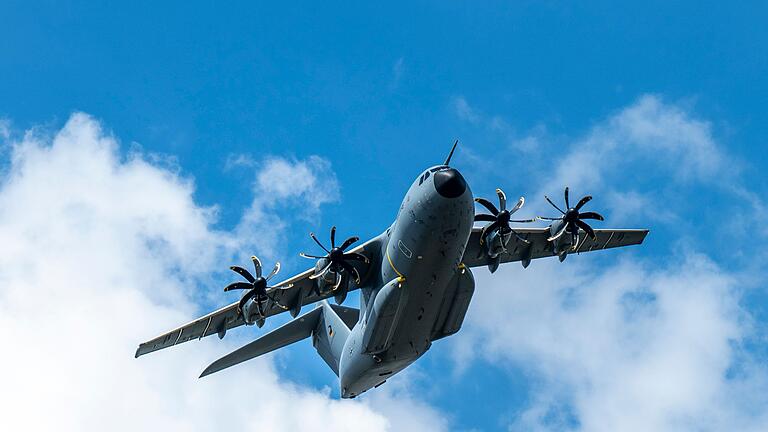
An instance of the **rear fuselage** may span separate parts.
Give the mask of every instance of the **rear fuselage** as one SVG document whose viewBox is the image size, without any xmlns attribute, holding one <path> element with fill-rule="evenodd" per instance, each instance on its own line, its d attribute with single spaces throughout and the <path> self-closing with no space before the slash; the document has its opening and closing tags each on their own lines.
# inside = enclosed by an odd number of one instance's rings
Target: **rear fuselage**
<svg viewBox="0 0 768 432">
<path fill-rule="evenodd" d="M 382 383 L 388 378 L 411 364 L 428 350 L 434 337 L 441 307 L 445 308 L 444 299 L 449 284 L 459 271 L 465 248 L 472 229 L 474 213 L 474 203 L 472 193 L 465 180 L 457 170 L 443 165 L 426 171 L 413 183 L 403 201 L 395 222 L 387 231 L 381 244 L 379 272 L 371 277 L 369 283 L 378 287 L 362 303 L 360 318 L 347 339 L 340 359 L 339 372 L 342 397 L 354 397 L 365 391 Z"/>
</svg>

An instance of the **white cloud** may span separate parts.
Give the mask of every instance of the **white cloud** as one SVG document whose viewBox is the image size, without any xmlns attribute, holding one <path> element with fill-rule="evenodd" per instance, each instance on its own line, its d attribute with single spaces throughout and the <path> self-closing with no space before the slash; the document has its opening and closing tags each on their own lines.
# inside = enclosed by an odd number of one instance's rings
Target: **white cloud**
<svg viewBox="0 0 768 432">
<path fill-rule="evenodd" d="M 459 96 L 454 98 L 452 102 L 453 107 L 457 116 L 462 120 L 466 121 L 472 124 L 478 124 L 481 120 L 481 116 L 472 108 L 464 97 Z"/>
<path fill-rule="evenodd" d="M 727 157 L 716 146 L 709 123 L 695 118 L 676 105 L 664 103 L 658 96 L 644 95 L 636 102 L 593 128 L 586 137 L 575 142 L 563 158 L 557 160 L 557 168 L 551 178 L 550 184 L 560 189 L 564 183 L 576 188 L 587 189 L 607 186 L 605 178 L 620 173 L 626 177 L 643 178 L 662 169 L 667 180 L 684 181 L 708 181 L 722 172 Z"/>
<path fill-rule="evenodd" d="M 340 196 L 340 187 L 329 161 L 317 156 L 310 156 L 302 160 L 295 159 L 269 158 L 256 168 L 257 175 L 253 185 L 254 198 L 250 206 L 244 213 L 235 231 L 237 239 L 257 239 L 261 248 L 266 249 L 265 256 L 271 259 L 275 259 L 274 253 L 280 246 L 283 231 L 287 228 L 285 213 L 304 220 L 312 221 L 318 218 L 321 206 L 338 201 Z M 240 247 L 244 249 L 251 249 L 257 246 L 247 240 L 241 242 Z"/>
<path fill-rule="evenodd" d="M 297 160 L 292 162 L 277 158 L 268 160 L 258 174 L 256 183 L 258 190 L 265 194 L 264 199 L 268 202 L 289 199 L 300 199 L 310 212 L 316 213 L 322 204 L 338 201 L 339 195 L 339 185 L 328 161 L 317 156 L 311 156 L 305 160 Z"/>
<path fill-rule="evenodd" d="M 480 127 L 501 138 L 508 148 L 512 149 L 518 152 L 532 153 L 540 147 L 540 142 L 546 131 L 542 125 L 538 125 L 526 134 L 520 135 L 502 116 L 496 115 L 486 115 L 476 108 L 470 105 L 468 101 L 463 96 L 453 97 L 451 104 L 457 117 L 462 120 L 472 125 Z"/>
<path fill-rule="evenodd" d="M 679 236 L 670 242 L 671 256 L 656 254 L 653 261 L 637 261 L 630 250 L 597 253 L 625 257 L 616 263 L 609 256 L 572 256 L 563 265 L 552 259 L 536 261 L 525 271 L 518 265 L 503 266 L 493 277 L 484 270 L 476 272 L 478 286 L 465 327 L 459 335 L 455 354 L 459 366 L 478 354 L 499 364 L 523 370 L 532 379 L 531 402 L 510 427 L 515 430 L 675 430 L 766 430 L 768 423 L 768 370 L 745 345 L 757 336 L 750 311 L 742 306 L 744 270 L 730 264 L 721 266 L 705 256 L 680 246 L 688 242 L 700 248 L 700 221 L 689 220 L 681 189 L 693 184 L 707 193 L 735 191 L 736 202 L 730 204 L 759 211 L 763 203 L 740 185 L 729 156 L 718 147 L 709 123 L 696 118 L 678 106 L 664 103 L 659 97 L 648 95 L 602 122 L 552 159 L 553 175 L 535 196 L 549 193 L 559 204 L 564 184 L 571 187 L 574 200 L 586 192 L 594 194 L 600 203 L 588 209 L 609 210 L 610 226 L 685 222 Z M 534 200 L 532 207 L 551 213 L 542 200 Z M 689 203 L 699 210 L 703 202 Z M 664 201 L 665 192 L 676 199 Z"/>
<path fill-rule="evenodd" d="M 767 369 L 757 365 L 740 377 L 729 377 L 730 370 L 744 353 L 740 346 L 751 333 L 746 312 L 738 307 L 739 292 L 734 277 L 703 256 L 689 254 L 666 263 L 625 260 L 605 268 L 598 267 L 581 257 L 569 257 L 570 263 L 561 265 L 554 260 L 537 261 L 527 271 L 516 266 L 504 267 L 491 277 L 486 271 L 476 272 L 479 287 L 460 338 L 460 364 L 478 352 L 497 362 L 526 370 L 533 380 L 534 401 L 513 426 L 522 430 L 539 429 L 563 430 L 569 423 L 553 422 L 552 413 L 565 406 L 571 409 L 580 429 L 589 431 L 614 430 L 763 430 L 768 424 Z M 744 386 L 755 387 L 763 392 L 741 392 Z M 750 413 L 749 406 L 760 409 Z"/>
<path fill-rule="evenodd" d="M 392 80 L 390 84 L 390 90 L 395 90 L 399 85 L 403 76 L 405 70 L 404 61 L 404 57 L 399 57 L 393 65 L 392 68 Z"/>
<path fill-rule="evenodd" d="M 0 138 L 4 140 L 7 140 L 10 136 L 10 130 L 11 124 L 9 120 L 8 119 L 0 118 Z"/>
<path fill-rule="evenodd" d="M 0 320 L 6 348 L 0 362 L 4 375 L 0 397 L 2 430 L 267 430 L 317 429 L 322 430 L 385 430 L 395 425 L 389 418 L 395 413 L 406 413 L 414 431 L 429 427 L 421 421 L 438 419 L 441 415 L 425 405 L 416 410 L 407 391 L 377 394 L 384 402 L 334 400 L 326 394 L 281 380 L 267 357 L 199 381 L 196 377 L 204 366 L 234 346 L 249 330 L 242 329 L 223 340 L 192 342 L 136 360 L 132 356 L 138 342 L 192 318 L 199 313 L 193 302 L 197 285 L 213 271 L 221 269 L 236 242 L 233 233 L 212 230 L 216 209 L 199 207 L 193 200 L 194 182 L 149 162 L 138 152 L 123 160 L 116 140 L 104 134 L 96 120 L 76 113 L 52 139 L 31 133 L 10 148 L 10 165 L 0 185 Z M 312 181 L 303 180 L 298 189 L 283 189 L 265 178 L 256 184 L 272 189 L 276 200 L 296 198 L 323 184 L 332 172 L 320 159 L 266 165 L 276 179 L 285 168 L 325 169 Z"/>
</svg>

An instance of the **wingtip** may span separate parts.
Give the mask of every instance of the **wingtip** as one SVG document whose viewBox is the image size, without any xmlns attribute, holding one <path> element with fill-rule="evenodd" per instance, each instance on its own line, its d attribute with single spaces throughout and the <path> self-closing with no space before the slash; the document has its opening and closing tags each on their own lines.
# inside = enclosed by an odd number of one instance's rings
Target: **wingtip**
<svg viewBox="0 0 768 432">
<path fill-rule="evenodd" d="M 141 351 L 141 347 L 140 346 L 136 349 L 135 353 L 135 357 L 133 358 L 137 358 L 141 356 L 140 349 Z"/>
</svg>

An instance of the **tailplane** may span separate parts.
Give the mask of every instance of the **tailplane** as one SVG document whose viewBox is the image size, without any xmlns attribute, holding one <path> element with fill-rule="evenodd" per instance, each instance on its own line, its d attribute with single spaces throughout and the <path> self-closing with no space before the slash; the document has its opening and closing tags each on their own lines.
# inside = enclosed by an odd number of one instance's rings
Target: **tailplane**
<svg viewBox="0 0 768 432">
<path fill-rule="evenodd" d="M 339 362 L 344 345 L 351 329 L 357 321 L 359 314 L 358 309 L 335 305 L 330 305 L 327 301 L 323 301 L 313 310 L 289 322 L 248 344 L 217 360 L 205 369 L 199 377 L 203 377 L 265 354 L 312 336 L 314 345 L 319 354 L 337 375 Z"/>
</svg>

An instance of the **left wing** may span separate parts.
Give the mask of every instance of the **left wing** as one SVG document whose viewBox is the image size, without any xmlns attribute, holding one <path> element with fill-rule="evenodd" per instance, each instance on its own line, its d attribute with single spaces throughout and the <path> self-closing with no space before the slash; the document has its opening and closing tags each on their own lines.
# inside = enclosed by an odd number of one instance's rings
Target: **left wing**
<svg viewBox="0 0 768 432">
<path fill-rule="evenodd" d="M 222 339 L 228 330 L 245 324 L 244 317 L 237 312 L 238 301 L 226 306 L 141 344 L 135 353 L 135 357 L 166 348 L 194 339 L 198 339 L 215 334 Z M 291 288 L 276 289 L 269 292 L 273 299 L 266 300 L 264 304 L 264 319 L 289 310 L 294 317 L 300 312 L 302 306 L 335 296 L 335 292 L 321 292 L 319 297 L 315 289 L 315 280 L 308 278 L 315 272 L 312 268 L 279 283 L 274 286 L 288 286 L 292 284 Z M 365 255 L 370 258 L 376 250 L 378 238 L 375 238 L 351 250 Z M 358 289 L 356 285 L 350 283 L 349 292 Z"/>
<path fill-rule="evenodd" d="M 521 237 L 527 240 L 527 244 L 516 237 L 512 236 L 507 246 L 507 252 L 501 254 L 501 263 L 517 261 L 525 262 L 532 259 L 555 256 L 551 242 L 547 240 L 550 236 L 549 227 L 544 228 L 515 228 Z M 582 230 L 579 234 L 579 244 L 570 254 L 641 244 L 650 230 L 644 229 L 595 229 L 596 239 L 592 239 Z M 472 232 L 465 251 L 463 261 L 466 266 L 473 267 L 488 265 L 491 261 L 487 256 L 485 249 L 480 242 L 481 228 L 473 228 Z"/>
</svg>

